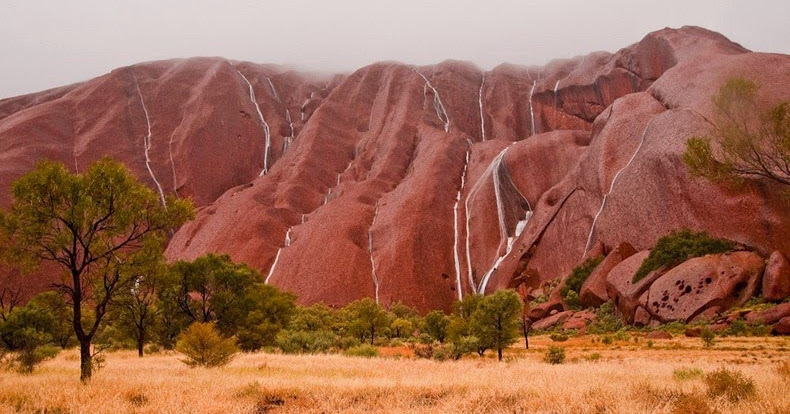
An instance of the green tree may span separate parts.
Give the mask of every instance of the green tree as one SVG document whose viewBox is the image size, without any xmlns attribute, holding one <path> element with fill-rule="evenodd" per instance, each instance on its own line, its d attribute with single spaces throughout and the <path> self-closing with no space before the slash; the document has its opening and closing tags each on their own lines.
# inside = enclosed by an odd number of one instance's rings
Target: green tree
<svg viewBox="0 0 790 414">
<path fill-rule="evenodd" d="M 118 293 L 131 287 L 134 270 L 162 251 L 164 239 L 170 231 L 194 216 L 191 202 L 167 196 L 163 206 L 154 192 L 139 182 L 119 163 L 104 159 L 93 164 L 84 174 L 71 174 L 61 163 L 39 162 L 35 169 L 13 183 L 13 201 L 9 210 L 0 213 L 1 244 L 5 255 L 32 268 L 42 262 L 48 262 L 60 267 L 66 273 L 61 282 L 52 286 L 67 297 L 73 312 L 72 325 L 80 347 L 81 381 L 87 381 L 92 375 L 92 341 Z M 92 318 L 84 318 L 86 313 L 92 313 Z"/>
<path fill-rule="evenodd" d="M 24 373 L 29 373 L 33 371 L 34 367 L 45 359 L 53 357 L 57 354 L 58 349 L 50 345 L 53 339 L 50 333 L 55 325 L 55 319 L 47 310 L 29 304 L 18 309 L 7 318 L 0 326 L 0 338 L 6 348 L 17 353 L 14 360 L 19 366 L 19 370 Z"/>
<path fill-rule="evenodd" d="M 390 329 L 392 336 L 396 338 L 400 338 L 404 336 L 411 336 L 414 328 L 412 323 L 408 319 L 400 318 L 395 318 L 390 325 Z"/>
<path fill-rule="evenodd" d="M 364 342 L 366 338 L 369 338 L 370 344 L 373 346 L 376 334 L 388 327 L 388 319 L 387 314 L 373 299 L 367 298 L 363 298 L 349 304 L 343 308 L 347 323 L 347 331 L 359 338 L 360 342 Z"/>
<path fill-rule="evenodd" d="M 47 333 L 51 335 L 53 342 L 64 349 L 72 345 L 74 338 L 74 332 L 72 326 L 72 320 L 73 316 L 71 308 L 60 293 L 53 291 L 46 291 L 38 294 L 31 299 L 26 306 L 30 308 L 39 309 L 48 314 L 52 319 L 51 325 Z"/>
<path fill-rule="evenodd" d="M 447 327 L 447 337 L 450 343 L 457 349 L 463 349 L 469 346 L 469 344 L 474 344 L 478 354 L 482 356 L 487 349 L 487 345 L 474 336 L 472 332 L 472 316 L 480 303 L 483 297 L 478 295 L 468 295 L 460 301 L 456 301 L 453 306 L 453 311 Z"/>
<path fill-rule="evenodd" d="M 122 330 L 134 339 L 139 357 L 143 357 L 145 345 L 149 340 L 161 310 L 156 292 L 161 283 L 160 277 L 166 270 L 166 266 L 161 260 L 153 260 L 145 267 L 136 269 L 132 277 L 132 283 L 130 288 L 122 292 L 117 300 L 117 309 L 115 313 L 118 317 L 116 324 L 118 328 Z"/>
<path fill-rule="evenodd" d="M 433 339 L 443 343 L 446 337 L 447 331 L 447 327 L 450 321 L 447 315 L 442 311 L 438 310 L 434 310 L 425 315 L 423 319 L 422 328 L 424 332 L 431 336 Z"/>
<path fill-rule="evenodd" d="M 229 256 L 209 253 L 192 261 L 177 261 L 173 266 L 174 283 L 178 285 L 179 293 L 176 299 L 183 313 L 194 322 L 210 322 L 218 319 L 218 313 L 231 312 L 235 304 L 243 299 L 245 291 L 261 279 L 261 274 L 244 264 L 233 263 Z"/>
<path fill-rule="evenodd" d="M 476 337 L 490 345 L 490 348 L 497 349 L 498 359 L 502 361 L 502 350 L 515 342 L 519 334 L 522 311 L 522 303 L 515 291 L 511 290 L 500 290 L 491 295 L 483 297 L 472 316 L 472 331 Z"/>
<path fill-rule="evenodd" d="M 256 283 L 245 291 L 243 299 L 235 303 L 234 306 L 218 313 L 218 327 L 227 334 L 236 333 L 241 350 L 254 351 L 266 346 L 275 345 L 277 334 L 288 325 L 295 309 L 295 295 L 283 292 L 272 286 Z"/>
<path fill-rule="evenodd" d="M 714 112 L 713 124 L 709 136 L 693 137 L 688 140 L 684 160 L 693 175 L 705 177 L 714 181 L 738 184 L 747 179 L 766 179 L 780 184 L 784 189 L 784 195 L 790 195 L 790 102 L 782 101 L 765 111 L 761 111 L 757 98 L 757 93 L 760 87 L 756 82 L 741 78 L 729 78 L 713 98 Z"/>
</svg>

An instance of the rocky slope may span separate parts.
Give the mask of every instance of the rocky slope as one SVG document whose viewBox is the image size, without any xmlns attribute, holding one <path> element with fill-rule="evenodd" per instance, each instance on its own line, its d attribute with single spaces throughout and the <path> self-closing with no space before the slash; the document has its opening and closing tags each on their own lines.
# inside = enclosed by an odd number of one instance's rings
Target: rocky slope
<svg viewBox="0 0 790 414">
<path fill-rule="evenodd" d="M 138 64 L 81 84 L 0 101 L 0 204 L 9 205 L 8 184 L 43 158 L 57 159 L 78 170 L 104 154 L 122 160 L 138 177 L 158 192 L 192 198 L 200 208 L 197 218 L 174 234 L 166 252 L 171 259 L 191 259 L 207 252 L 224 252 L 261 270 L 268 283 L 296 292 L 302 302 L 341 305 L 361 297 L 375 297 L 382 305 L 400 301 L 421 309 L 444 308 L 464 295 L 507 287 L 528 291 L 553 278 L 564 276 L 587 255 L 608 252 L 625 241 L 636 251 L 649 249 L 659 237 L 674 229 L 688 227 L 737 241 L 766 256 L 775 250 L 790 256 L 790 211 L 770 183 L 754 182 L 747 191 L 728 189 L 688 175 L 681 157 L 687 137 L 707 131 L 712 112 L 710 97 L 728 76 L 744 76 L 762 83 L 760 100 L 767 105 L 790 97 L 790 56 L 751 52 L 713 32 L 693 27 L 660 30 L 613 54 L 600 52 L 539 67 L 502 65 L 486 73 L 467 63 L 448 61 L 428 68 L 381 62 L 361 69 L 348 76 L 322 77 L 276 67 L 205 58 Z"/>
</svg>

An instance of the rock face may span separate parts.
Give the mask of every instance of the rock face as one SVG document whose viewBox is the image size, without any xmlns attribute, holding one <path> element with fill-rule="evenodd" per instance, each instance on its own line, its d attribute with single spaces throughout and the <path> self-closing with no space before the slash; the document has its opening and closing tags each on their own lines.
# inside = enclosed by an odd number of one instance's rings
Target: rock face
<svg viewBox="0 0 790 414">
<path fill-rule="evenodd" d="M 781 301 L 790 296 L 790 264 L 784 255 L 780 251 L 775 251 L 769 256 L 762 282 L 762 294 L 764 299 L 771 301 Z"/>
<path fill-rule="evenodd" d="M 346 76 L 320 76 L 279 67 L 207 58 L 153 62 L 122 68 L 89 82 L 0 101 L 0 206 L 10 205 L 9 184 L 43 158 L 58 160 L 79 172 L 102 155 L 122 160 L 139 179 L 158 192 L 193 198 L 199 209 L 196 219 L 175 232 L 165 252 L 170 260 L 192 259 L 208 252 L 225 253 L 260 270 L 268 283 L 297 293 L 300 302 L 341 306 L 360 297 L 374 297 L 385 306 L 398 300 L 421 309 L 448 308 L 461 296 L 510 287 L 536 288 L 548 280 L 566 276 L 584 257 L 626 243 L 643 252 L 670 230 L 687 227 L 730 238 L 761 251 L 790 254 L 790 212 L 771 184 L 755 181 L 749 191 L 736 191 L 687 175 L 681 156 L 688 136 L 707 133 L 712 112 L 710 97 L 733 72 L 762 83 L 759 99 L 767 105 L 786 97 L 790 78 L 790 56 L 753 53 L 715 33 L 696 27 L 660 30 L 615 53 L 599 52 L 538 67 L 501 65 L 486 73 L 467 63 L 451 61 L 423 68 L 393 63 L 373 64 Z M 623 312 L 632 315 L 657 274 L 637 286 L 627 285 L 638 259 L 616 248 L 584 291 L 590 304 L 612 298 Z M 563 309 L 554 302 L 535 314 Z"/>
</svg>

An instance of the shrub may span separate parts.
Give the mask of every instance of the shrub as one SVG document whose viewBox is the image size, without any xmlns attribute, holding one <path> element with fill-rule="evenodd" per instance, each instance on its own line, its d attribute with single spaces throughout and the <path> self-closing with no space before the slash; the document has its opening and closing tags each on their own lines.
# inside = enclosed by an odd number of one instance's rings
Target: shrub
<svg viewBox="0 0 790 414">
<path fill-rule="evenodd" d="M 362 344 L 345 350 L 344 355 L 348 356 L 359 357 L 376 357 L 379 355 L 377 347 L 367 344 Z"/>
<path fill-rule="evenodd" d="M 652 271 L 662 268 L 671 268 L 691 258 L 709 254 L 722 253 L 732 250 L 735 246 L 732 241 L 712 237 L 705 232 L 697 233 L 687 229 L 674 231 L 658 240 L 656 244 L 633 277 L 633 283 L 641 280 Z"/>
<path fill-rule="evenodd" d="M 601 354 L 599 353 L 594 353 L 583 357 L 586 361 L 590 361 L 592 362 L 599 361 L 601 358 Z"/>
<path fill-rule="evenodd" d="M 709 348 L 713 346 L 715 343 L 715 335 L 710 329 L 706 327 L 701 332 L 700 337 L 702 341 L 705 348 Z"/>
<path fill-rule="evenodd" d="M 565 360 L 566 356 L 565 353 L 564 348 L 560 347 L 550 346 L 547 351 L 544 357 L 544 361 L 551 364 L 562 364 Z"/>
<path fill-rule="evenodd" d="M 646 343 L 647 347 L 649 348 L 653 348 L 654 346 L 654 342 L 652 340 L 648 340 Z"/>
<path fill-rule="evenodd" d="M 284 353 L 316 353 L 325 352 L 331 348 L 334 344 L 336 339 L 333 333 L 325 331 L 300 331 L 284 330 L 279 332 L 276 338 L 276 344 Z"/>
<path fill-rule="evenodd" d="M 181 336 L 176 345 L 176 350 L 187 357 L 183 362 L 192 367 L 200 366 L 209 367 L 215 367 L 225 365 L 231 361 L 238 351 L 234 338 L 223 338 L 218 332 L 214 325 L 210 323 L 193 323 Z"/>
<path fill-rule="evenodd" d="M 613 332 L 620 330 L 623 326 L 622 320 L 616 315 L 614 304 L 610 301 L 601 305 L 596 311 L 596 319 L 587 327 L 587 332 L 591 334 L 603 334 Z"/>
<path fill-rule="evenodd" d="M 450 347 L 451 355 L 453 359 L 457 360 L 461 358 L 466 354 L 470 354 L 477 351 L 479 344 L 479 340 L 477 337 L 469 335 L 470 336 L 463 336 L 454 340 L 450 343 Z"/>
<path fill-rule="evenodd" d="M 559 333 L 554 333 L 550 335 L 550 339 L 555 342 L 563 342 L 568 340 L 569 338 L 567 335 Z"/>
<path fill-rule="evenodd" d="M 436 346 L 433 351 L 433 359 L 437 361 L 445 361 L 453 357 L 453 351 L 451 346 Z"/>
<path fill-rule="evenodd" d="M 697 368 L 681 368 L 673 370 L 673 376 L 675 380 L 682 381 L 690 380 L 702 377 L 704 373 L 701 369 Z"/>
<path fill-rule="evenodd" d="M 589 258 L 573 269 L 570 276 L 566 279 L 565 284 L 560 292 L 567 306 L 573 309 L 580 309 L 579 294 L 583 284 L 592 272 L 600 263 L 603 259 L 603 255 L 595 257 Z"/>
<path fill-rule="evenodd" d="M 754 396 L 756 392 L 754 381 L 740 372 L 725 368 L 721 368 L 706 375 L 704 381 L 707 387 L 709 396 L 714 397 L 722 396 L 732 403 Z"/>
<path fill-rule="evenodd" d="M 601 340 L 603 344 L 608 345 L 609 345 L 613 344 L 614 340 L 614 338 L 610 336 L 606 335 L 608 336 L 604 336 Z"/>
<path fill-rule="evenodd" d="M 415 356 L 419 358 L 429 359 L 433 358 L 434 347 L 433 344 L 416 344 L 413 349 Z"/>
</svg>

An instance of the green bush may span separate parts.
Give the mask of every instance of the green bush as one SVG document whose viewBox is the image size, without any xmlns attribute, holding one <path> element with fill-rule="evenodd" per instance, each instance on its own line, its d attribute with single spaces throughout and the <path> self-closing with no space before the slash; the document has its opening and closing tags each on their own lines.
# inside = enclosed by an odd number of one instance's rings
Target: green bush
<svg viewBox="0 0 790 414">
<path fill-rule="evenodd" d="M 451 353 L 452 358 L 456 360 L 462 358 L 465 354 L 470 354 L 477 351 L 479 346 L 479 340 L 477 337 L 470 335 L 466 336 L 463 336 L 453 340 L 449 345 Z"/>
<path fill-rule="evenodd" d="M 209 367 L 215 367 L 225 365 L 231 361 L 238 351 L 234 338 L 223 338 L 212 323 L 193 323 L 187 330 L 182 333 L 176 345 L 176 350 L 187 357 L 183 362 L 192 367 L 200 366 Z"/>
<path fill-rule="evenodd" d="M 568 340 L 569 339 L 568 335 L 563 334 L 559 333 L 554 333 L 550 335 L 550 339 L 555 342 L 563 342 Z"/>
<path fill-rule="evenodd" d="M 601 305 L 596 311 L 596 319 L 587 327 L 587 332 L 591 334 L 604 334 L 617 331 L 623 328 L 623 323 L 616 313 L 613 303 L 610 301 Z"/>
<path fill-rule="evenodd" d="M 377 347 L 367 344 L 362 344 L 348 349 L 343 353 L 347 356 L 362 357 L 376 357 L 379 355 Z"/>
<path fill-rule="evenodd" d="M 547 351 L 544 357 L 544 361 L 551 364 L 562 364 L 566 358 L 564 348 L 560 347 L 550 346 Z"/>
<path fill-rule="evenodd" d="M 656 244 L 633 277 L 633 283 L 641 280 L 652 271 L 662 268 L 671 268 L 691 258 L 709 254 L 722 253 L 732 250 L 735 246 L 732 241 L 712 237 L 705 232 L 696 233 L 688 229 L 674 231 L 658 240 Z"/>
<path fill-rule="evenodd" d="M 673 376 L 675 380 L 679 381 L 683 381 L 701 378 L 704 374 L 702 370 L 698 368 L 680 368 L 673 371 Z"/>
<path fill-rule="evenodd" d="M 714 397 L 724 396 L 728 401 L 734 403 L 752 397 L 756 393 L 754 381 L 740 372 L 725 368 L 721 368 L 706 375 L 704 381 L 707 387 L 709 396 Z"/>
<path fill-rule="evenodd" d="M 580 309 L 579 294 L 583 284 L 592 272 L 600 263 L 604 257 L 602 256 L 589 258 L 573 269 L 570 276 L 566 279 L 565 283 L 560 292 L 566 305 L 572 309 Z"/>
<path fill-rule="evenodd" d="M 702 341 L 705 348 L 709 348 L 713 346 L 715 343 L 715 335 L 710 329 L 706 327 L 701 332 L 700 337 Z"/>
<path fill-rule="evenodd" d="M 614 343 L 614 338 L 608 335 L 602 338 L 602 343 L 606 345 L 610 345 Z"/>
<path fill-rule="evenodd" d="M 337 338 L 333 333 L 326 331 L 300 331 L 284 330 L 279 332 L 276 338 L 276 345 L 285 353 L 318 353 L 325 352 L 334 346 Z"/>
</svg>

